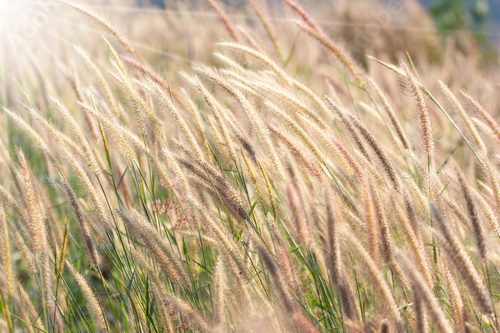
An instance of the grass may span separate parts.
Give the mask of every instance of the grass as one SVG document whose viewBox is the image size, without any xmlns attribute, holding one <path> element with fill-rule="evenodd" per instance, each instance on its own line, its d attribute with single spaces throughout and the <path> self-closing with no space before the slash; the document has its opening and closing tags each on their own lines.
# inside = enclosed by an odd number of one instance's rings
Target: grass
<svg viewBox="0 0 500 333">
<path fill-rule="evenodd" d="M 51 63 L 28 47 L 23 55 L 5 51 L 1 74 L 5 87 L 2 96 L 0 151 L 0 328 L 6 332 L 268 332 L 497 332 L 500 301 L 500 232 L 498 68 L 484 68 L 452 46 L 441 48 L 445 62 L 430 60 L 426 48 L 393 64 L 388 61 L 396 52 L 389 49 L 375 50 L 363 66 L 350 56 L 349 45 L 337 42 L 314 17 L 293 0 L 284 1 L 299 30 L 290 31 L 271 19 L 260 2 L 254 0 L 244 14 L 255 12 L 254 29 L 242 29 L 219 1 L 210 0 L 207 5 L 220 21 L 205 25 L 211 37 L 198 40 L 206 51 L 185 61 L 162 63 L 88 6 L 61 1 L 59 8 L 88 30 L 107 36 L 85 46 L 71 47 L 70 42 L 81 37 L 78 31 L 61 38 L 61 46 L 51 51 Z M 191 21 L 176 16 L 165 20 L 177 30 L 165 37 L 174 49 L 179 48 Z M 152 34 L 163 29 L 160 20 L 134 18 Z M 9 76 L 5 69 L 17 62 Z"/>
</svg>

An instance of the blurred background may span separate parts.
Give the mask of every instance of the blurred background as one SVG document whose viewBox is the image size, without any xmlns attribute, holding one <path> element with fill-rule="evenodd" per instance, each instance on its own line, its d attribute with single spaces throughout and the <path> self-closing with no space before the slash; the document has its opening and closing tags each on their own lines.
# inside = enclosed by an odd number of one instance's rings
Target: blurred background
<svg viewBox="0 0 500 333">
<path fill-rule="evenodd" d="M 474 73 L 479 70 L 494 76 L 499 72 L 500 18 L 500 0 L 300 0 L 300 4 L 309 12 L 328 34 L 345 47 L 363 67 L 369 69 L 368 54 L 395 64 L 410 55 L 422 72 L 431 67 L 437 68 L 441 78 L 453 77 L 450 68 L 459 68 L 464 73 Z M 190 68 L 196 61 L 215 65 L 218 61 L 213 55 L 217 42 L 231 40 L 219 17 L 206 0 L 78 0 L 73 2 L 81 5 L 102 17 L 126 35 L 135 48 L 149 61 L 166 73 L 177 73 Z M 3 96 L 7 96 L 6 90 L 24 83 L 13 81 L 13 72 L 22 73 L 24 68 L 37 67 L 41 72 L 55 75 L 76 66 L 73 45 L 83 47 L 96 59 L 106 59 L 110 56 L 99 57 L 108 50 L 102 47 L 104 38 L 116 44 L 113 38 L 93 22 L 74 10 L 55 1 L 15 0 L 0 0 L 0 65 L 13 71 L 1 71 Z M 330 65 L 315 42 L 302 33 L 293 20 L 298 18 L 279 0 L 219 0 L 227 15 L 236 25 L 242 36 L 252 44 L 252 35 L 266 35 L 251 3 L 257 5 L 277 32 L 283 50 L 284 65 L 305 79 L 315 74 L 328 75 Z M 471 84 L 469 75 L 454 76 L 457 85 Z M 33 73 L 26 74 L 15 80 L 28 80 Z M 264 50 L 272 49 L 272 45 L 261 45 Z M 454 66 L 441 66 L 446 63 Z"/>
<path fill-rule="evenodd" d="M 479 38 L 485 38 L 491 37 L 495 42 L 499 42 L 500 14 L 500 0 L 420 0 L 420 3 L 427 9 L 434 20 L 435 26 L 443 33 L 447 34 L 462 29 L 470 29 L 476 32 Z M 165 8 L 181 1 L 165 0 L 136 0 L 134 4 L 140 7 L 151 6 L 161 8 Z M 349 2 L 369 3 L 374 2 L 393 6 L 402 1 L 381 0 L 383 1 L 369 0 L 357 0 Z M 222 2 L 229 6 L 245 6 L 245 0 L 227 0 Z M 283 6 L 280 0 L 267 0 L 268 5 L 274 7 Z M 308 1 L 312 6 L 319 1 Z M 194 4 L 200 1 L 189 1 Z M 338 0 L 330 2 L 343 2 Z"/>
<path fill-rule="evenodd" d="M 363 54 L 372 50 L 381 48 L 388 49 L 395 55 L 400 52 L 408 52 L 417 57 L 422 57 L 428 60 L 439 60 L 440 50 L 436 49 L 436 45 L 450 44 L 471 57 L 479 56 L 485 62 L 497 61 L 496 49 L 500 46 L 500 0 L 304 0 L 300 2 L 325 28 L 337 37 L 347 42 L 353 53 L 359 58 Z M 121 18 L 126 20 L 121 23 L 137 24 L 136 19 L 176 16 L 195 19 L 188 24 L 194 29 L 201 24 L 207 24 L 218 18 L 205 0 L 89 0 L 75 2 L 92 6 L 95 10 L 119 22 Z M 220 2 L 231 18 L 236 22 L 251 29 L 257 20 L 248 0 L 221 0 Z M 290 15 L 281 0 L 259 0 L 259 4 L 264 7 L 266 13 L 275 24 L 288 25 L 293 28 Z"/>
</svg>

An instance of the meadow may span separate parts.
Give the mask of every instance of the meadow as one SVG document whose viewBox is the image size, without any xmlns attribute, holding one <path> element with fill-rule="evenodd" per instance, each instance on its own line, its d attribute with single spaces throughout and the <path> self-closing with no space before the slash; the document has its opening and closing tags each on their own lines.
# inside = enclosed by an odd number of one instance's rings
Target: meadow
<svg viewBox="0 0 500 333">
<path fill-rule="evenodd" d="M 431 18 L 415 1 L 406 1 L 394 7 L 345 1 L 335 9 L 329 1 L 285 0 L 275 9 L 258 0 L 234 8 L 218 0 L 176 2 L 165 9 L 134 7 L 129 1 L 85 2 L 23 0 L 4 11 L 0 32 L 0 332 L 499 332 L 500 300 L 500 124 L 500 71 L 498 55 L 486 54 L 469 31 L 461 31 L 444 39 L 434 28 Z"/>
</svg>

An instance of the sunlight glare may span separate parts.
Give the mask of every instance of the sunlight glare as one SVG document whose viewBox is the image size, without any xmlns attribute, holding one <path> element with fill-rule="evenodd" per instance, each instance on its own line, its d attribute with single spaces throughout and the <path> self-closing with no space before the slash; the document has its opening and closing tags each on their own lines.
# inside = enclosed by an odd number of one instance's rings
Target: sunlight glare
<svg viewBox="0 0 500 333">
<path fill-rule="evenodd" d="M 4 11 L 7 7 L 11 1 L 7 0 L 0 0 L 0 13 Z"/>
<path fill-rule="evenodd" d="M 10 37 L 24 35 L 32 29 L 32 25 L 36 24 L 37 17 L 33 12 L 34 7 L 30 1 L 24 0 L 15 1 L 13 0 L 0 0 L 0 33 L 7 35 Z"/>
</svg>

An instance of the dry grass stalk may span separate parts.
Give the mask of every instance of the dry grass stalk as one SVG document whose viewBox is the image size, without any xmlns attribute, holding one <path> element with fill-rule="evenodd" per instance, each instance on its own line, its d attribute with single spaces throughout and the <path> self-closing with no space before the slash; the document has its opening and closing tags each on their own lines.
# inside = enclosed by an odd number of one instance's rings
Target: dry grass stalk
<svg viewBox="0 0 500 333">
<path fill-rule="evenodd" d="M 449 228 L 442 216 L 435 206 L 431 206 L 434 219 L 437 221 L 442 233 L 442 234 L 435 232 L 436 237 L 441 240 L 441 244 L 444 248 L 447 255 L 452 261 L 467 286 L 471 290 L 471 294 L 474 299 L 483 313 L 489 315 L 493 314 L 493 308 L 490 296 L 470 258 L 466 253 L 456 236 Z"/>
<path fill-rule="evenodd" d="M 214 278 L 214 289 L 213 293 L 214 297 L 214 325 L 219 331 L 223 327 L 225 320 L 225 314 L 224 316 L 225 308 L 225 301 L 226 285 L 224 267 L 223 263 L 220 258 L 215 265 Z"/>
<path fill-rule="evenodd" d="M 373 260 L 362 244 L 353 236 L 351 231 L 346 229 L 341 229 L 340 232 L 347 244 L 351 247 L 358 253 L 360 260 L 362 260 L 369 272 L 374 282 L 374 286 L 379 290 L 386 303 L 386 305 L 394 319 L 398 322 L 402 321 L 399 312 L 398 307 L 395 300 L 390 288 L 384 278 L 382 273 L 377 266 L 377 265 Z"/>
<path fill-rule="evenodd" d="M 327 51 L 335 57 L 351 74 L 356 80 L 356 83 L 361 87 L 367 86 L 366 85 L 365 75 L 362 70 L 347 52 L 341 47 L 333 42 L 325 33 L 320 30 L 317 30 L 301 23 L 297 23 L 300 28 L 317 40 L 325 47 Z"/>
<path fill-rule="evenodd" d="M 181 132 L 186 138 L 191 149 L 193 149 L 197 158 L 201 160 L 205 158 L 192 132 L 184 119 L 177 109 L 170 100 L 169 96 L 167 96 L 159 86 L 153 83 L 150 89 L 153 93 L 157 97 L 161 104 L 163 106 L 169 111 L 173 118 L 176 124 L 178 125 Z"/>
<path fill-rule="evenodd" d="M 220 86 L 228 93 L 238 101 L 246 115 L 249 117 L 250 121 L 255 128 L 258 134 L 260 139 L 264 146 L 267 154 L 271 157 L 272 162 L 277 174 L 281 176 L 284 174 L 282 165 L 278 158 L 275 150 L 273 147 L 268 130 L 263 120 L 254 108 L 244 96 L 243 94 L 229 85 L 220 77 L 206 67 L 197 67 L 196 70 Z"/>
<path fill-rule="evenodd" d="M 457 174 L 461 189 L 466 203 L 467 211 L 472 228 L 473 232 L 475 238 L 478 251 L 483 261 L 485 261 L 487 253 L 484 233 L 482 225 L 478 217 L 476 206 L 473 200 L 472 195 L 466 182 L 463 176 L 460 171 L 457 171 Z"/>
<path fill-rule="evenodd" d="M 107 325 L 103 310 L 100 304 L 98 299 L 90 286 L 83 276 L 78 272 L 76 270 L 70 262 L 66 261 L 66 265 L 68 269 L 71 273 L 78 284 L 86 300 L 88 308 L 92 316 L 94 321 L 100 330 L 107 331 Z"/>
<path fill-rule="evenodd" d="M 225 124 L 222 113 L 223 111 L 222 107 L 211 93 L 206 89 L 199 79 L 196 83 L 198 89 L 212 112 L 217 123 L 218 127 L 222 134 L 223 138 L 232 159 L 236 164 L 237 160 L 236 154 L 233 147 L 231 138 L 230 138 L 227 127 Z"/>
<path fill-rule="evenodd" d="M 263 63 L 276 73 L 284 82 L 289 83 L 290 79 L 284 70 L 270 58 L 266 55 L 261 52 L 259 52 L 252 48 L 242 45 L 234 43 L 219 43 L 220 46 L 241 52 L 257 59 Z"/>
<path fill-rule="evenodd" d="M 23 177 L 24 187 L 24 196 L 28 213 L 29 226 L 28 227 L 30 231 L 32 252 L 39 255 L 47 250 L 47 233 L 45 223 L 45 217 L 42 213 L 44 209 L 40 209 L 40 200 L 37 196 L 34 182 L 32 176 L 31 170 L 24 156 L 23 152 L 19 149 L 18 155 Z"/>
<path fill-rule="evenodd" d="M 219 16 L 226 29 L 231 37 L 235 42 L 240 43 L 241 41 L 233 22 L 231 20 L 227 15 L 217 0 L 207 0 L 212 8 L 214 9 Z"/>
<path fill-rule="evenodd" d="M 464 91 L 461 91 L 462 96 L 473 110 L 478 114 L 490 129 L 498 140 L 500 140 L 500 126 L 490 114 L 486 111 L 482 105 L 477 102 L 474 98 Z"/>
<path fill-rule="evenodd" d="M 200 332 L 210 332 L 210 326 L 205 318 L 202 317 L 192 306 L 182 299 L 178 297 L 173 295 L 164 296 L 163 303 L 165 307 L 170 308 L 177 313 L 179 313 L 182 317 L 185 320 L 194 328 Z"/>
<path fill-rule="evenodd" d="M 462 296 L 453 276 L 450 271 L 443 262 L 442 269 L 444 273 L 444 278 L 448 293 L 450 301 L 452 312 L 455 328 L 459 332 L 465 332 L 465 320 L 464 316 L 465 312 Z"/>
<path fill-rule="evenodd" d="M 464 123 L 472 135 L 474 141 L 477 145 L 482 153 L 485 154 L 487 150 L 486 146 L 475 126 L 461 104 L 456 97 L 445 84 L 441 81 L 439 81 L 440 86 L 449 101 L 459 113 Z"/>
<path fill-rule="evenodd" d="M 395 274 L 404 286 L 408 288 L 410 285 L 397 262 L 395 258 L 394 249 L 392 238 L 387 221 L 385 211 L 382 203 L 383 197 L 377 189 L 374 183 L 370 183 L 370 192 L 379 231 L 380 231 L 380 235 L 382 251 L 384 259 L 391 269 Z"/>
<path fill-rule="evenodd" d="M 396 191 L 400 191 L 400 181 L 394 168 L 386 155 L 383 150 L 377 142 L 375 138 L 368 130 L 365 126 L 364 126 L 356 119 L 353 116 L 347 115 L 339 108 L 328 99 L 327 100 L 329 105 L 336 113 L 341 119 L 347 118 L 353 126 L 357 129 L 373 151 L 380 161 L 384 169 L 392 183 Z"/>
<path fill-rule="evenodd" d="M 325 158 L 308 134 L 304 131 L 302 127 L 298 124 L 290 117 L 276 105 L 270 102 L 266 102 L 267 108 L 271 111 L 291 129 L 296 133 L 316 157 L 320 163 L 327 163 Z"/>
<path fill-rule="evenodd" d="M 397 134 L 400 141 L 404 148 L 408 150 L 410 149 L 410 144 L 404 132 L 400 123 L 395 114 L 393 109 L 384 93 L 383 92 L 374 80 L 368 77 L 367 81 L 370 86 L 374 91 L 379 101 L 382 105 L 383 109 L 388 117 Z"/>
<path fill-rule="evenodd" d="M 402 66 L 405 72 L 406 77 L 410 90 L 414 97 L 416 102 L 419 120 L 419 124 L 423 143 L 423 147 L 427 155 L 428 159 L 428 164 L 429 166 L 432 162 L 434 150 L 434 139 L 433 137 L 429 111 L 427 107 L 421 90 L 420 85 L 413 73 L 411 73 L 407 65 L 403 63 Z"/>
<path fill-rule="evenodd" d="M 68 198 L 71 207 L 75 215 L 75 217 L 80 226 L 81 232 L 86 245 L 90 261 L 97 269 L 100 265 L 101 261 L 100 256 L 97 249 L 90 231 L 88 223 L 84 216 L 75 194 L 70 186 L 67 181 L 63 176 L 61 176 L 62 182 L 62 186 Z"/>
<path fill-rule="evenodd" d="M 403 267 L 409 279 L 412 283 L 415 298 L 421 298 L 421 301 L 425 303 L 427 311 L 433 319 L 433 323 L 439 328 L 440 332 L 452 333 L 453 331 L 450 324 L 446 318 L 445 314 L 441 308 L 428 284 L 426 283 L 424 278 L 421 273 L 416 270 L 406 256 L 401 253 L 398 256 Z"/>
<path fill-rule="evenodd" d="M 6 287 L 6 294 L 9 296 L 13 296 L 14 290 L 14 277 L 12 263 L 11 247 L 9 231 L 9 226 L 5 214 L 4 208 L 0 204 L 0 237 L 2 245 L 1 257 L 2 259 L 2 264 L 4 271 Z"/>
<path fill-rule="evenodd" d="M 300 146 L 295 142 L 294 142 L 292 138 L 286 136 L 286 134 L 281 131 L 276 127 L 270 126 L 271 134 L 276 137 L 278 140 L 283 142 L 285 146 L 289 149 L 294 157 L 299 163 L 301 165 L 306 169 L 312 174 L 317 177 L 320 177 L 321 171 L 318 164 L 313 161 L 311 157 L 305 156 Z"/>
<path fill-rule="evenodd" d="M 368 246 L 370 254 L 374 261 L 378 261 L 380 257 L 380 242 L 379 235 L 377 227 L 377 222 L 375 217 L 375 213 L 373 205 L 373 200 L 371 199 L 370 186 L 367 180 L 362 184 L 361 195 L 364 212 L 363 218 L 367 235 Z"/>
<path fill-rule="evenodd" d="M 111 89 L 104 76 L 95 63 L 91 59 L 89 55 L 82 49 L 77 47 L 76 50 L 77 52 L 83 59 L 87 64 L 88 67 L 93 71 L 97 78 L 106 99 L 109 104 L 114 115 L 118 118 L 120 117 L 121 113 L 117 103 L 111 91 Z M 60 110 L 59 103 L 54 100 L 55 104 Z M 83 103 L 82 97 L 84 96 L 80 96 L 80 99 Z"/>
<path fill-rule="evenodd" d="M 418 229 L 416 233 L 414 227 L 415 223 L 408 221 L 416 219 L 415 213 L 410 205 L 410 210 L 408 215 L 408 208 L 406 216 L 403 212 L 401 208 L 398 203 L 393 200 L 392 203 L 395 209 L 396 215 L 401 223 L 411 250 L 414 254 L 417 266 L 431 288 L 435 285 L 432 277 L 429 259 L 425 252 L 425 246 L 423 242 Z"/>
<path fill-rule="evenodd" d="M 60 2 L 65 4 L 69 6 L 88 17 L 95 22 L 105 30 L 107 31 L 115 37 L 125 49 L 135 57 L 138 58 L 134 48 L 128 40 L 122 35 L 110 24 L 103 18 L 85 8 L 71 2 L 63 0 L 59 0 Z"/>
<path fill-rule="evenodd" d="M 341 121 L 349 132 L 363 156 L 367 161 L 371 161 L 370 157 L 354 126 L 345 113 L 341 111 L 333 101 L 328 97 L 325 98 L 329 107 L 336 112 Z"/>
<path fill-rule="evenodd" d="M 428 322 L 427 317 L 426 310 L 424 306 L 422 298 L 416 289 L 414 292 L 413 290 L 414 300 L 414 305 L 413 307 L 415 315 L 415 332 L 420 333 L 426 333 L 429 331 L 428 328 Z"/>
<path fill-rule="evenodd" d="M 285 57 L 278 38 L 271 24 L 267 18 L 263 10 L 256 0 L 250 0 L 249 3 L 252 8 L 255 12 L 266 32 L 269 39 L 273 45 L 274 48 L 279 60 L 283 62 L 285 61 Z"/>
<path fill-rule="evenodd" d="M 186 285 L 188 281 L 187 275 L 184 269 L 174 256 L 170 245 L 160 235 L 152 225 L 142 216 L 136 211 L 133 209 L 130 216 L 124 212 L 119 212 L 121 217 L 132 230 L 139 236 L 149 249 L 160 266 L 168 275 L 172 279 L 182 285 Z"/>
</svg>

